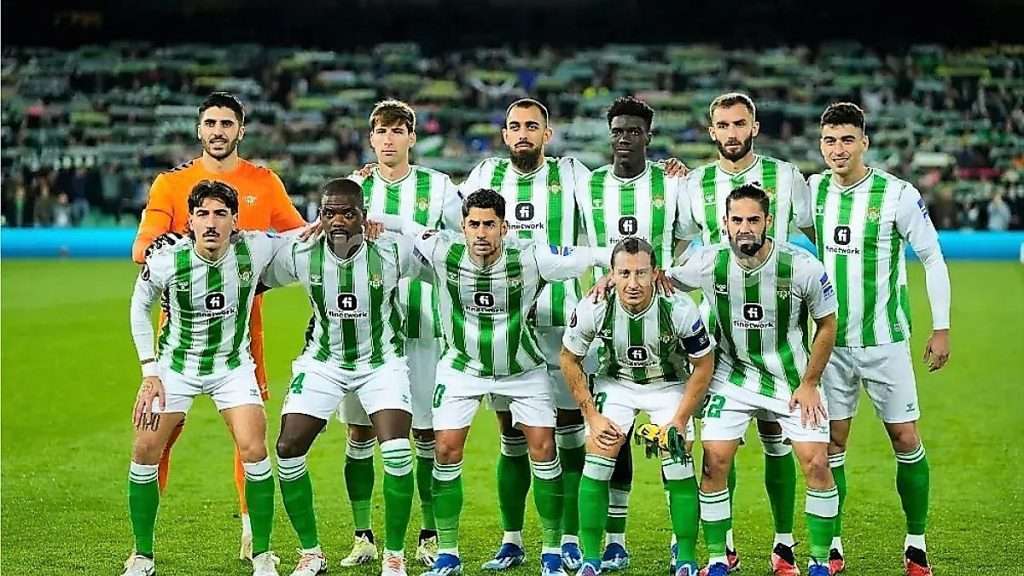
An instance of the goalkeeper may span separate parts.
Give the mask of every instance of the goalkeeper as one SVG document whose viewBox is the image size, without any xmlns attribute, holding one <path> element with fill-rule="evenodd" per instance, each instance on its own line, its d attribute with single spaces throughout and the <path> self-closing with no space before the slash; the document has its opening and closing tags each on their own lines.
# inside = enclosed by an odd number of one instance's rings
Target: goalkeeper
<svg viewBox="0 0 1024 576">
<path fill-rule="evenodd" d="M 609 503 L 609 483 L 618 453 L 639 410 L 647 412 L 657 432 L 650 428 L 642 429 L 651 441 L 657 436 L 669 495 L 673 531 L 679 543 L 676 576 L 696 576 L 695 551 L 699 520 L 697 487 L 687 445 L 693 441 L 692 415 L 699 409 L 708 389 L 714 365 L 713 342 L 692 299 L 681 293 L 665 296 L 654 293 L 659 270 L 651 244 L 637 237 L 627 237 L 614 246 L 611 263 L 614 292 L 596 304 L 590 297 L 579 302 L 565 332 L 560 364 L 571 392 L 581 408 L 587 424 L 586 458 L 578 497 L 589 505 L 580 507 L 580 531 L 584 562 L 577 576 L 594 576 L 600 573 L 602 541 Z M 599 340 L 599 368 L 590 388 L 581 364 L 594 340 Z"/>
</svg>

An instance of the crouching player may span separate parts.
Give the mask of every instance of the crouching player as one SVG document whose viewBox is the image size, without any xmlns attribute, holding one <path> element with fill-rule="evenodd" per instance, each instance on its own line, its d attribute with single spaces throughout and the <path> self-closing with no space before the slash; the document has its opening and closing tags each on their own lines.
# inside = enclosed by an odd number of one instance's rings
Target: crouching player
<svg viewBox="0 0 1024 576">
<path fill-rule="evenodd" d="M 618 454 L 639 410 L 648 413 L 652 423 L 673 438 L 671 454 L 662 454 L 662 468 L 667 484 L 673 530 L 678 542 L 677 576 L 696 576 L 695 549 L 699 522 L 697 488 L 692 461 L 687 455 L 680 439 L 693 439 L 692 417 L 704 400 L 714 366 L 714 344 L 693 301 L 686 294 L 655 295 L 656 259 L 650 243 L 631 236 L 617 243 L 611 256 L 613 294 L 596 304 L 590 298 L 580 301 L 564 335 L 561 364 L 566 380 L 587 421 L 586 459 L 580 487 L 580 501 L 589 504 L 580 508 L 580 527 L 584 559 L 579 576 L 594 576 L 600 573 L 603 532 L 609 508 L 609 483 Z M 598 372 L 591 391 L 581 365 L 594 340 L 600 341 Z M 687 358 L 693 368 L 688 375 Z"/>
</svg>

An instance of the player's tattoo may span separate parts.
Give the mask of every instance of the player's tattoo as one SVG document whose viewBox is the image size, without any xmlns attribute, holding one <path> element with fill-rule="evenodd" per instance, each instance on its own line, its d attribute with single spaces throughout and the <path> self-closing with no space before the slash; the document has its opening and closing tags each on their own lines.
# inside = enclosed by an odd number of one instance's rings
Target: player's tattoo
<svg viewBox="0 0 1024 576">
<path fill-rule="evenodd" d="M 146 430 L 155 431 L 159 428 L 160 414 L 158 413 L 151 413 L 146 417 L 144 418 L 142 424 L 141 429 Z"/>
</svg>

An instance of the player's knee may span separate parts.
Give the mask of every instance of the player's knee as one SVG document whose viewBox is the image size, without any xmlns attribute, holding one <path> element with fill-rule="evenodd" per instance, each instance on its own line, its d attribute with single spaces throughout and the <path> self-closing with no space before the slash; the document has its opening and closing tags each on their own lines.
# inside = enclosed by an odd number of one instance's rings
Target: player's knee
<svg viewBox="0 0 1024 576">
<path fill-rule="evenodd" d="M 366 442 L 376 439 L 375 431 L 373 427 L 369 426 L 350 424 L 348 428 L 349 437 L 354 440 L 360 442 Z"/>
<path fill-rule="evenodd" d="M 290 436 L 286 436 L 282 434 L 279 438 L 276 444 L 276 451 L 278 458 L 294 458 L 305 455 L 307 451 L 306 442 L 300 442 L 297 438 Z"/>
<path fill-rule="evenodd" d="M 830 484 L 832 480 L 832 476 L 828 458 L 827 452 L 823 450 L 819 450 L 801 460 L 801 465 L 808 484 L 814 487 L 824 487 Z"/>
<path fill-rule="evenodd" d="M 449 464 L 461 462 L 463 458 L 463 447 L 452 442 L 443 441 L 439 439 L 435 445 L 435 460 L 442 464 Z"/>
<path fill-rule="evenodd" d="M 240 457 L 243 462 L 259 462 L 267 457 L 267 451 L 265 443 L 260 439 L 254 439 L 250 440 L 242 441 L 237 444 Z"/>
<path fill-rule="evenodd" d="M 891 441 L 893 447 L 896 452 L 910 452 L 916 450 L 921 443 L 916 426 L 915 422 L 897 424 L 895 425 L 888 425 L 887 428 Z"/>
<path fill-rule="evenodd" d="M 434 430 L 430 429 L 413 429 L 412 432 L 414 440 L 421 442 L 433 442 L 435 438 Z"/>
<path fill-rule="evenodd" d="M 155 437 L 150 435 L 140 436 L 135 437 L 132 448 L 132 460 L 139 464 L 150 465 L 158 463 L 162 452 L 164 448 L 163 444 L 157 441 Z"/>
<path fill-rule="evenodd" d="M 732 457 L 720 451 L 709 450 L 705 450 L 704 455 L 703 470 L 705 475 L 717 479 L 726 477 L 732 462 Z"/>
<path fill-rule="evenodd" d="M 555 445 L 553 435 L 544 435 L 542 436 L 533 438 L 528 444 L 528 449 L 530 457 L 533 461 L 547 461 L 553 459 L 555 455 Z"/>
</svg>

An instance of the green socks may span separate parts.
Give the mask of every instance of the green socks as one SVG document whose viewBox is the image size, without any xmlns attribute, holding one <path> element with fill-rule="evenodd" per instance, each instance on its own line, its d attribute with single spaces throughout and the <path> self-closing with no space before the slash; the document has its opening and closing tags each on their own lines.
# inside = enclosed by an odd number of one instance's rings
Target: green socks
<svg viewBox="0 0 1024 576">
<path fill-rule="evenodd" d="M 696 562 L 696 548 L 700 519 L 698 496 L 698 491 L 692 463 L 682 464 L 674 461 L 670 458 L 662 458 L 662 471 L 669 497 L 669 505 L 673 531 L 677 545 L 677 560 L 681 562 Z"/>
<path fill-rule="evenodd" d="M 562 468 L 562 474 L 564 502 L 561 529 L 563 536 L 577 536 L 579 531 L 579 490 L 585 457 L 585 428 L 583 424 L 555 428 L 555 439 Z"/>
<path fill-rule="evenodd" d="M 415 489 L 415 481 L 412 473 L 413 461 L 411 446 L 408 438 L 398 438 L 381 442 L 380 447 L 385 475 L 383 484 L 385 507 L 385 550 L 395 552 L 403 552 L 405 538 L 411 514 L 412 502 Z"/>
<path fill-rule="evenodd" d="M 306 468 L 306 454 L 292 458 L 278 458 L 278 475 L 282 499 L 288 516 L 303 549 L 312 549 L 319 545 L 311 479 Z"/>
<path fill-rule="evenodd" d="M 459 526 L 459 520 L 463 504 L 463 485 L 461 476 L 462 462 L 451 464 L 443 464 L 435 461 L 432 475 L 433 479 L 432 487 L 434 510 L 439 542 L 439 553 L 447 553 L 458 556 Z"/>
<path fill-rule="evenodd" d="M 497 469 L 497 487 L 502 528 L 505 532 L 517 532 L 523 530 L 527 492 L 529 492 L 531 475 L 526 440 L 524 436 L 511 436 L 501 435 L 501 452 L 498 458 Z"/>
<path fill-rule="evenodd" d="M 553 460 L 545 462 L 532 462 L 534 481 L 534 501 L 539 515 L 542 528 L 542 553 L 560 553 L 561 535 L 561 527 L 564 501 L 562 471 L 559 459 L 556 455 Z"/>
<path fill-rule="evenodd" d="M 906 518 L 907 531 L 908 535 L 923 535 L 926 529 L 928 506 L 930 475 L 928 463 L 923 445 L 919 445 L 917 449 L 906 453 L 896 453 L 897 465 L 896 484 Z"/>
<path fill-rule="evenodd" d="M 795 460 L 791 446 L 784 444 L 782 435 L 769 435 L 761 434 L 762 445 L 765 453 L 765 460 L 764 483 L 771 506 L 776 534 L 792 534 L 793 530 L 795 509 L 796 472 Z"/>
<path fill-rule="evenodd" d="M 435 445 L 434 441 L 415 440 L 416 456 L 415 481 L 420 501 L 422 520 L 422 528 L 428 530 L 436 530 L 433 508 L 433 500 L 431 488 Z"/>
<path fill-rule="evenodd" d="M 364 442 L 356 441 L 349 437 L 347 444 L 344 471 L 345 483 L 353 514 L 354 529 L 358 531 L 363 530 L 371 530 L 372 526 L 371 516 L 372 506 L 371 498 L 375 479 L 373 456 L 375 440 L 369 440 Z"/>
<path fill-rule="evenodd" d="M 835 518 L 838 514 L 839 504 L 838 489 L 834 487 L 824 490 L 816 490 L 808 488 L 806 492 L 806 520 L 810 538 L 810 555 L 812 559 L 822 563 L 827 563 L 834 529 Z"/>
<path fill-rule="evenodd" d="M 715 492 L 709 492 L 699 491 L 700 516 L 704 531 L 706 545 L 709 557 L 709 565 L 716 563 L 727 563 L 726 554 L 726 534 L 731 524 L 731 508 L 728 489 Z"/>
<path fill-rule="evenodd" d="M 601 562 L 603 547 L 602 537 L 609 509 L 609 483 L 616 460 L 588 453 L 585 457 L 585 462 L 579 488 L 579 500 L 587 504 L 579 508 L 579 532 L 585 561 L 599 567 Z"/>
<path fill-rule="evenodd" d="M 128 490 L 129 494 L 129 513 L 133 531 L 135 552 L 141 555 L 152 558 L 154 553 L 154 535 L 156 519 L 159 503 L 159 491 L 157 482 L 158 470 L 158 465 L 147 465 L 139 464 L 133 461 L 130 465 Z"/>
<path fill-rule="evenodd" d="M 253 547 L 252 552 L 254 557 L 269 550 L 274 511 L 274 483 L 269 456 L 256 463 L 243 462 L 245 480 L 245 494 L 248 505 L 253 537 Z"/>
</svg>

